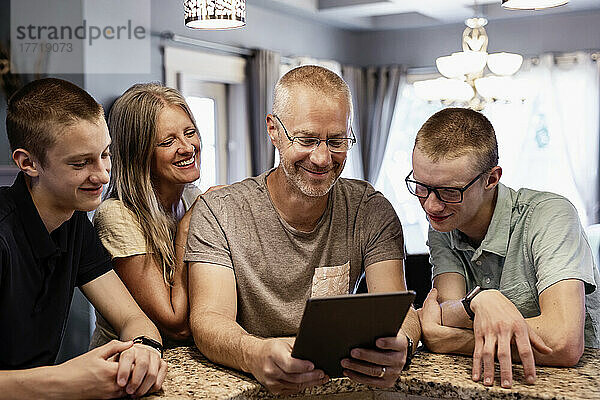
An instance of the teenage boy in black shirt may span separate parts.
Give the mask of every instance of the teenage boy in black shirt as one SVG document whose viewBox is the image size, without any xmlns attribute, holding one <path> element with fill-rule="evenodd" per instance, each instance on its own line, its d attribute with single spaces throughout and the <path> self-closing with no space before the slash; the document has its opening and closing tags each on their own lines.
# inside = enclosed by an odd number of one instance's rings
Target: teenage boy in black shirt
<svg viewBox="0 0 600 400">
<path fill-rule="evenodd" d="M 21 171 L 11 187 L 0 188 L 0 377 L 0 398 L 103 398 L 127 395 L 140 396 L 161 387 L 167 370 L 166 362 L 161 359 L 161 338 L 157 329 L 143 313 L 112 269 L 110 257 L 99 241 L 85 212 L 95 209 L 100 204 L 103 185 L 108 182 L 110 169 L 110 138 L 101 107 L 89 94 L 71 83 L 57 79 L 42 79 L 28 84 L 9 99 L 6 123 L 13 159 Z M 115 341 L 59 365 L 54 365 L 62 337 L 75 285 L 79 287 L 96 308 L 118 331 L 123 342 Z"/>
</svg>

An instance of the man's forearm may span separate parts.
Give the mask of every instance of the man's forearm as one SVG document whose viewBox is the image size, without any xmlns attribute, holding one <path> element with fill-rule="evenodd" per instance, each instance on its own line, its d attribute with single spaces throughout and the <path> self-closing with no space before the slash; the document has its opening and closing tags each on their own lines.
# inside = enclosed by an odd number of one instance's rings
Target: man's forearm
<svg viewBox="0 0 600 400">
<path fill-rule="evenodd" d="M 253 336 L 249 334 L 236 322 L 224 316 L 214 312 L 208 311 L 198 313 L 202 316 L 194 318 L 190 321 L 195 342 L 198 348 L 207 358 L 216 363 L 220 364 L 246 372 L 250 372 L 250 364 L 253 352 L 261 343 L 264 339 Z"/>
<path fill-rule="evenodd" d="M 440 305 L 442 312 L 442 325 L 447 327 L 472 329 L 473 324 L 465 310 L 461 300 L 448 300 Z"/>
<path fill-rule="evenodd" d="M 70 396 L 63 391 L 67 386 L 57 380 L 57 370 L 58 366 L 50 366 L 48 367 L 41 367 L 23 370 L 5 371 L 0 371 L 0 400 L 9 399 L 37 399 L 41 398 L 50 399 L 62 399 L 76 396 Z"/>
<path fill-rule="evenodd" d="M 467 329 L 438 326 L 433 333 L 424 331 L 423 338 L 429 350 L 436 353 L 469 355 L 472 356 L 474 348 L 474 339 L 473 332 Z"/>
</svg>

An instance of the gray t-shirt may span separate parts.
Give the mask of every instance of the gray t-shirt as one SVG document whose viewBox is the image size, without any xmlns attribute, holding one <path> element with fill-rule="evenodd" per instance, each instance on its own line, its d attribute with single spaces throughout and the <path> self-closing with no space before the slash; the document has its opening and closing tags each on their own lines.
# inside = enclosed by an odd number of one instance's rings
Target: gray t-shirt
<svg viewBox="0 0 600 400">
<path fill-rule="evenodd" d="M 209 263 L 233 269 L 236 277 L 238 302 L 237 321 L 249 333 L 265 337 L 296 335 L 307 297 L 344 294 L 350 293 L 364 268 L 376 262 L 404 259 L 402 228 L 398 218 L 391 204 L 367 182 L 340 178 L 331 190 L 326 210 L 312 232 L 302 232 L 292 227 L 278 214 L 271 200 L 266 184 L 267 173 L 206 194 L 199 199 L 192 213 L 185 261 Z"/>
<path fill-rule="evenodd" d="M 566 279 L 577 279 L 584 282 L 586 315 L 585 328 L 585 345 L 589 347 L 600 347 L 600 291 L 596 289 L 600 283 L 600 274 L 594 263 L 589 245 L 575 208 L 566 198 L 552 193 L 521 189 L 517 192 L 499 183 L 496 207 L 485 238 L 476 250 L 468 243 L 464 234 L 457 230 L 442 234 L 430 228 L 428 243 L 430 250 L 430 261 L 433 266 L 433 277 L 444 273 L 453 272 L 459 273 L 465 277 L 467 292 L 476 286 L 498 289 L 513 302 L 525 318 L 540 315 L 539 294 L 551 285 Z"/>
</svg>

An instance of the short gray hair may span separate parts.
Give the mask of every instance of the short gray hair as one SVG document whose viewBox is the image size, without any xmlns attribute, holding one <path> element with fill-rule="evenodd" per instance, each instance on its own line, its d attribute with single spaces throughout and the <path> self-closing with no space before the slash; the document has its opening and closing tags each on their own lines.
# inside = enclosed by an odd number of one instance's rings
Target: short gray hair
<svg viewBox="0 0 600 400">
<path fill-rule="evenodd" d="M 281 116 L 285 116 L 288 112 L 291 100 L 290 90 L 295 87 L 303 87 L 308 88 L 327 97 L 329 99 L 344 99 L 347 103 L 349 107 L 351 117 L 353 114 L 353 106 L 351 92 L 346 82 L 336 73 L 326 68 L 315 65 L 304 65 L 295 68 L 289 71 L 279 79 L 274 89 L 273 110 L 273 114 Z"/>
</svg>

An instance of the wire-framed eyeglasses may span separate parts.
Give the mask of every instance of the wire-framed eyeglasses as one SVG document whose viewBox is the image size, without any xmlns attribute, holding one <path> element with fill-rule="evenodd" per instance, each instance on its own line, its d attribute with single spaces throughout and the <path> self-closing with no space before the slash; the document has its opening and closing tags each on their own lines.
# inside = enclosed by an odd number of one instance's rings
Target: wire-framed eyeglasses
<svg viewBox="0 0 600 400">
<path fill-rule="evenodd" d="M 427 185 L 412 179 L 413 171 L 411 171 L 405 179 L 407 187 L 410 193 L 420 198 L 428 198 L 431 192 L 433 192 L 439 200 L 445 203 L 461 203 L 463 200 L 463 196 L 464 192 L 478 180 L 485 172 L 479 174 L 467 184 L 461 188 L 455 187 L 436 187 Z"/>
<path fill-rule="evenodd" d="M 352 136 L 353 137 L 336 137 L 324 139 L 316 137 L 290 136 L 285 126 L 277 115 L 273 115 L 282 126 L 288 140 L 304 151 L 313 151 L 323 142 L 325 142 L 329 151 L 335 153 L 344 153 L 350 150 L 356 141 L 355 135 L 350 127 Z"/>
</svg>

